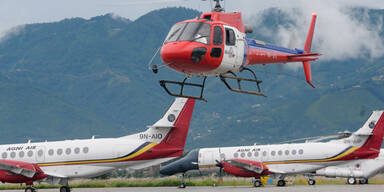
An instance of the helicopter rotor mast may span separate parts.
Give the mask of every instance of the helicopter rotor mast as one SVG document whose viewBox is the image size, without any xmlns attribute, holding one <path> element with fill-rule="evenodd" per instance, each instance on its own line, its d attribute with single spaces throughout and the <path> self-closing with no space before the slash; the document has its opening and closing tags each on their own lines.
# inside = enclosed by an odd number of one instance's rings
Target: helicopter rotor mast
<svg viewBox="0 0 384 192">
<path fill-rule="evenodd" d="M 222 0 L 212 0 L 216 2 L 215 8 L 211 11 L 216 12 L 224 12 L 225 11 L 224 8 L 221 7 L 220 2 L 220 1 L 224 1 Z"/>
</svg>

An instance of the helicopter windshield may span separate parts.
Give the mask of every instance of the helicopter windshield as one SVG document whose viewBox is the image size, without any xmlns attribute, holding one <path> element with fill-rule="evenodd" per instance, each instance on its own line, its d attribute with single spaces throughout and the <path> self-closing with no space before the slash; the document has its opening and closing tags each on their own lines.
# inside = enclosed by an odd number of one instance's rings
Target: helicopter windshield
<svg viewBox="0 0 384 192">
<path fill-rule="evenodd" d="M 209 24 L 201 22 L 190 22 L 188 23 L 182 23 L 174 25 L 167 36 L 165 42 L 182 41 L 193 41 L 202 43 L 207 44 L 209 44 L 210 36 L 210 30 L 211 28 Z"/>
</svg>

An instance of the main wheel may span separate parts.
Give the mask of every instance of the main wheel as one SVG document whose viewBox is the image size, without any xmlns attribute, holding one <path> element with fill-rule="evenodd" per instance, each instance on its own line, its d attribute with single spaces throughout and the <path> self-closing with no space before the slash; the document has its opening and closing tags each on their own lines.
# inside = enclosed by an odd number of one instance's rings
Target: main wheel
<svg viewBox="0 0 384 192">
<path fill-rule="evenodd" d="M 348 184 L 352 185 L 356 184 L 356 179 L 352 177 L 351 177 L 347 179 Z"/>
<path fill-rule="evenodd" d="M 261 187 L 262 185 L 262 184 L 261 180 L 257 179 L 256 178 L 253 182 L 254 187 Z"/>
<path fill-rule="evenodd" d="M 368 179 L 364 178 L 360 179 L 359 180 L 359 184 L 368 184 Z"/>
<path fill-rule="evenodd" d="M 285 180 L 278 180 L 277 185 L 277 186 L 282 187 L 286 185 L 286 184 Z"/>
<path fill-rule="evenodd" d="M 311 185 L 315 185 L 316 183 L 317 182 L 313 179 L 308 179 L 308 184 Z"/>
<path fill-rule="evenodd" d="M 27 187 L 25 190 L 25 192 L 36 192 L 36 189 L 32 187 Z"/>
<path fill-rule="evenodd" d="M 186 184 L 185 183 L 181 183 L 179 186 L 179 188 L 186 188 Z"/>
<path fill-rule="evenodd" d="M 70 192 L 71 190 L 69 186 L 64 186 L 60 187 L 60 192 Z"/>
</svg>

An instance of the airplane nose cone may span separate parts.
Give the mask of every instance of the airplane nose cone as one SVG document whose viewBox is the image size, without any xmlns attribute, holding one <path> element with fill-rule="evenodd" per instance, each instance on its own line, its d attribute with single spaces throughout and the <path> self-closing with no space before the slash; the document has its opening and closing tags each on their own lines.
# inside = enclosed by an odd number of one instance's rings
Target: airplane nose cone
<svg viewBox="0 0 384 192">
<path fill-rule="evenodd" d="M 195 149 L 191 151 L 186 155 L 186 156 L 175 161 L 165 166 L 160 169 L 160 173 L 163 175 L 173 175 L 177 173 L 184 173 L 190 170 L 197 170 L 199 169 L 198 164 L 198 157 L 199 149 Z"/>
</svg>

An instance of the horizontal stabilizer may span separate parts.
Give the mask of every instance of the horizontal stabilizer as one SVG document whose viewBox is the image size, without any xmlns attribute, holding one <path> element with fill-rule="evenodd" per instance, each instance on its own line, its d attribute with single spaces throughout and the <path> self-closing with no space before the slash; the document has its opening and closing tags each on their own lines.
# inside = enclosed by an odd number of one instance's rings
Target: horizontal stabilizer
<svg viewBox="0 0 384 192">
<path fill-rule="evenodd" d="M 291 58 L 304 57 L 316 56 L 320 56 L 323 54 L 317 53 L 307 53 L 303 54 L 301 54 L 289 55 L 287 56 L 289 60 Z"/>
</svg>

